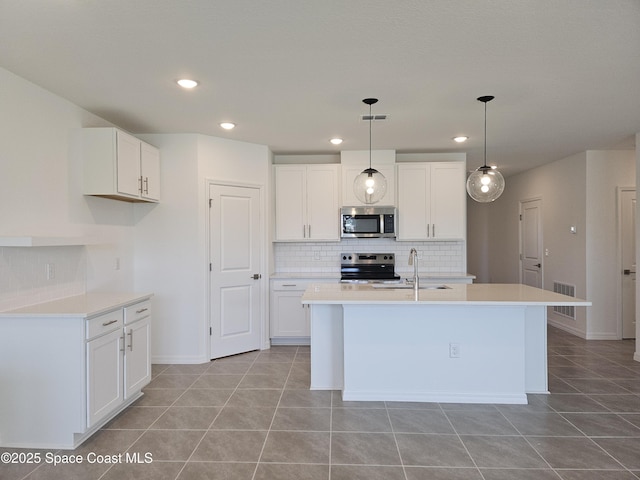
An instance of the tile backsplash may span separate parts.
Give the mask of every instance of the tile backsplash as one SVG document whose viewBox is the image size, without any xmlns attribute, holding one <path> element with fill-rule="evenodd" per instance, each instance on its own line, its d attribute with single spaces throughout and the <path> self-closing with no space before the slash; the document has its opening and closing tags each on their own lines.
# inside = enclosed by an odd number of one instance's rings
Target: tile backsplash
<svg viewBox="0 0 640 480">
<path fill-rule="evenodd" d="M 7 247 L 0 247 L 0 312 L 70 296 L 85 293 L 87 264 L 86 249 L 82 246 L 56 246 L 31 248 Z"/>
<path fill-rule="evenodd" d="M 396 257 L 395 271 L 401 274 L 412 272 L 412 267 L 408 265 L 409 252 L 411 248 L 417 248 L 419 256 L 419 267 L 421 273 L 457 273 L 466 272 L 466 247 L 464 241 L 399 242 L 390 239 L 355 239 L 334 242 L 274 243 L 274 264 L 276 273 L 332 273 L 339 274 L 340 268 L 340 253 L 393 253 Z"/>
</svg>

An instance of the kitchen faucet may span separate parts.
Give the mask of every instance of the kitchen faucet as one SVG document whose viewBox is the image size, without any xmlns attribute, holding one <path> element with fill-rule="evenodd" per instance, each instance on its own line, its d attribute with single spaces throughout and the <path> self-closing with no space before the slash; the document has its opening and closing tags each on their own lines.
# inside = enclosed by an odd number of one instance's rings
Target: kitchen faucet
<svg viewBox="0 0 640 480">
<path fill-rule="evenodd" d="M 418 254 L 416 248 L 411 248 L 409 256 L 408 264 L 413 265 L 414 269 L 413 286 L 416 296 L 419 289 L 418 263 Z"/>
</svg>

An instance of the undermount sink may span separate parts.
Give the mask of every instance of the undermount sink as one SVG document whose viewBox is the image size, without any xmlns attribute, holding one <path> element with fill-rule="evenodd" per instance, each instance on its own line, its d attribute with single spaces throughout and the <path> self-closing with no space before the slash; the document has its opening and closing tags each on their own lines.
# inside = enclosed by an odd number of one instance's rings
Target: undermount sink
<svg viewBox="0 0 640 480">
<path fill-rule="evenodd" d="M 412 290 L 415 288 L 410 284 L 403 283 L 401 284 L 372 284 L 373 288 L 390 289 L 395 289 Z M 427 284 L 425 285 L 420 285 L 419 288 L 421 290 L 438 290 L 448 289 L 452 288 L 446 285 L 432 284 Z"/>
</svg>

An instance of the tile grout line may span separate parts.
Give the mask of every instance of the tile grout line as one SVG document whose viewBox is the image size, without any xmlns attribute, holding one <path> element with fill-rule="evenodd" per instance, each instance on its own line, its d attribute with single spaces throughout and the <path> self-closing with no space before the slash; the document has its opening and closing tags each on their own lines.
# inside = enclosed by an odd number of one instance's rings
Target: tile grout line
<svg viewBox="0 0 640 480">
<path fill-rule="evenodd" d="M 407 474 L 407 473 L 398 442 L 395 429 L 391 418 L 387 402 L 386 400 L 384 403 L 388 421 L 389 421 L 392 435 L 393 433 L 394 442 L 396 446 L 396 450 L 398 454 L 404 477 L 405 480 L 409 480 Z"/>
<path fill-rule="evenodd" d="M 175 480 L 177 480 L 189 463 L 195 453 L 210 430 L 214 423 L 237 390 L 238 390 L 240 384 L 256 361 L 258 357 L 256 356 L 251 363 L 251 364 L 233 390 L 211 422 L 194 448 L 182 467 L 176 475 Z M 199 374 L 197 379 L 192 382 L 190 386 L 170 405 L 173 406 L 187 391 L 191 389 L 196 382 L 205 375 L 211 366 L 211 365 L 200 374 Z M 215 360 L 211 361 L 215 363 Z"/>
<path fill-rule="evenodd" d="M 286 388 L 287 383 L 291 375 L 297 354 L 299 350 L 299 347 L 296 347 L 296 351 L 291 362 L 287 376 L 281 389 L 280 395 L 277 403 L 269 426 L 262 447 L 253 473 L 251 479 L 255 480 L 266 445 L 276 416 L 283 396 Z"/>
<path fill-rule="evenodd" d="M 486 480 L 484 475 L 478 466 L 476 461 L 468 450 L 467 445 L 463 441 L 460 435 L 447 414 L 445 410 L 440 402 L 438 405 L 441 412 L 447 420 L 458 440 L 462 445 L 465 451 L 471 460 L 476 470 L 479 474 L 481 479 Z"/>
</svg>

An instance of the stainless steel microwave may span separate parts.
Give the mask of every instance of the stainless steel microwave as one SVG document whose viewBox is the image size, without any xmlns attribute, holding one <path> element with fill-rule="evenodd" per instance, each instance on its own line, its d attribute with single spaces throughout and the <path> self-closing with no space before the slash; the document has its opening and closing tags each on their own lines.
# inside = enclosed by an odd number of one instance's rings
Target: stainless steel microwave
<svg viewBox="0 0 640 480">
<path fill-rule="evenodd" d="M 342 207 L 340 216 L 341 222 L 341 238 L 376 238 L 381 237 L 392 238 L 396 238 L 396 208 L 391 206 L 357 206 L 353 207 Z"/>
</svg>

